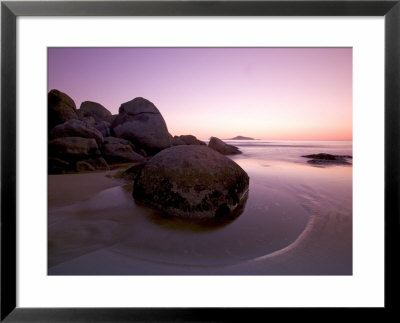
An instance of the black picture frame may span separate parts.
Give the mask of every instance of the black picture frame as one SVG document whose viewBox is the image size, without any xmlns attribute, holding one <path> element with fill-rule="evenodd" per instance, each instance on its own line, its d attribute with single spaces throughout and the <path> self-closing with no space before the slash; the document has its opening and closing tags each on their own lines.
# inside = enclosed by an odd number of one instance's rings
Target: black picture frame
<svg viewBox="0 0 400 323">
<path fill-rule="evenodd" d="M 16 120 L 16 19 L 20 16 L 264 16 L 384 16 L 385 22 L 385 195 L 385 308 L 364 308 L 354 309 L 342 308 L 349 316 L 352 310 L 363 310 L 371 320 L 375 316 L 381 321 L 397 310 L 398 301 L 399 264 L 397 260 L 399 253 L 399 209 L 400 151 L 399 147 L 400 105 L 400 0 L 358 1 L 333 1 L 327 0 L 305 1 L 262 1 L 90 1 L 74 2 L 54 1 L 2 1 L 1 6 L 1 318 L 2 322 L 127 322 L 235 322 L 262 321 L 271 319 L 265 311 L 269 310 L 285 319 L 288 308 L 83 308 L 16 308 L 17 291 L 16 280 L 16 205 L 17 201 L 16 188 L 16 137 L 17 133 Z M 303 309 L 290 308 L 289 314 L 296 310 L 299 319 L 303 316 L 312 319 L 318 317 L 323 309 L 330 318 L 343 318 L 342 313 L 338 314 L 333 308 L 311 308 Z M 314 310 L 312 314 L 306 310 Z"/>
</svg>

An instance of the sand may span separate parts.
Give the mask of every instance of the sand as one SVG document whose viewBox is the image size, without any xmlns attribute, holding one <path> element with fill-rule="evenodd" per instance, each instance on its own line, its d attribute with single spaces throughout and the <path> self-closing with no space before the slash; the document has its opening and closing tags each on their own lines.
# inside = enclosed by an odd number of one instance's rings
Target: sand
<svg viewBox="0 0 400 323">
<path fill-rule="evenodd" d="M 110 176 L 116 172 L 114 171 L 108 172 L 81 173 L 64 175 L 48 175 L 48 204 L 49 208 L 63 206 L 85 200 L 102 190 L 120 185 L 120 183 L 106 175 Z"/>
</svg>

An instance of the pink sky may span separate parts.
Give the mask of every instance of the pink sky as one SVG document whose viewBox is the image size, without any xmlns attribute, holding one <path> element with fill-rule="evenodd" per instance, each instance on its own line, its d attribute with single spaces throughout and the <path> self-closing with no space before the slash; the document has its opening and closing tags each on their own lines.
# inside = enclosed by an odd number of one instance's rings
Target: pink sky
<svg viewBox="0 0 400 323">
<path fill-rule="evenodd" d="M 223 139 L 240 135 L 263 139 L 320 140 L 352 140 L 352 48 L 48 48 L 48 90 L 57 89 L 68 94 L 75 102 L 78 108 L 83 101 L 94 101 L 101 104 L 114 114 L 118 113 L 119 105 L 140 96 L 152 101 L 162 113 L 171 135 L 192 134 L 201 139 L 207 139 L 213 135 Z"/>
</svg>

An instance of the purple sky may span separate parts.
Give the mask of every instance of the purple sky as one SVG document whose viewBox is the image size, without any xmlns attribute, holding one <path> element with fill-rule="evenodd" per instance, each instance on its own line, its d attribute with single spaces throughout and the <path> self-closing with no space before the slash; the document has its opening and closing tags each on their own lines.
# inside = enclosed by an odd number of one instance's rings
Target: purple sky
<svg viewBox="0 0 400 323">
<path fill-rule="evenodd" d="M 57 89 L 68 94 L 75 102 L 78 108 L 84 100 L 99 102 L 114 114 L 118 113 L 120 104 L 140 96 L 152 101 L 162 113 L 171 135 L 192 134 L 201 139 L 207 139 L 213 135 L 223 139 L 240 135 L 263 139 L 336 140 L 352 140 L 352 48 L 48 48 L 48 90 Z"/>
</svg>

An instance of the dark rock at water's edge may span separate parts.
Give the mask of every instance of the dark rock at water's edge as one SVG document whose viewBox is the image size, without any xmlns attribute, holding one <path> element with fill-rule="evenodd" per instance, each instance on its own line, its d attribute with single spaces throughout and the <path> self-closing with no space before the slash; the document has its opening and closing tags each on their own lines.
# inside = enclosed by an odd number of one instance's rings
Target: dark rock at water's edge
<svg viewBox="0 0 400 323">
<path fill-rule="evenodd" d="M 162 150 L 171 146 L 171 137 L 169 133 L 164 119 L 159 111 L 153 103 L 143 98 L 139 97 L 122 104 L 119 109 L 119 113 L 112 123 L 112 134 L 119 138 L 127 139 L 133 143 L 138 148 L 142 148 L 147 154 L 152 155 Z"/>
<path fill-rule="evenodd" d="M 226 140 L 255 140 L 254 138 L 242 136 L 237 136 L 236 137 L 229 139 Z"/>
<path fill-rule="evenodd" d="M 195 136 L 191 135 L 182 135 L 178 136 L 174 136 L 171 140 L 171 144 L 172 146 L 183 145 L 202 145 L 206 146 L 206 143 L 197 139 Z"/>
<path fill-rule="evenodd" d="M 351 164 L 348 160 L 348 159 L 352 159 L 352 156 L 346 155 L 335 155 L 323 153 L 318 153 L 320 154 L 315 154 L 305 155 L 301 157 L 309 158 L 310 160 L 306 161 L 311 164 L 322 165 L 336 164 L 351 165 Z"/>
<path fill-rule="evenodd" d="M 209 142 L 208 147 L 224 155 L 239 154 L 241 154 L 241 151 L 236 147 L 232 145 L 227 144 L 220 139 L 215 137 L 211 137 Z"/>
<path fill-rule="evenodd" d="M 134 182 L 133 195 L 136 200 L 170 215 L 188 218 L 206 218 L 218 216 L 233 216 L 238 208 L 242 207 L 247 197 L 249 185 L 249 177 L 242 168 L 230 159 L 205 146 L 195 145 L 182 145 L 166 149 L 157 154 L 144 165 Z"/>
<path fill-rule="evenodd" d="M 48 93 L 48 132 L 52 129 L 57 125 L 65 122 L 72 119 L 78 119 L 77 111 L 75 103 L 72 98 L 71 98 L 66 94 L 58 90 L 54 89 Z"/>
<path fill-rule="evenodd" d="M 88 101 L 84 101 L 81 105 L 79 110 L 77 110 L 78 116 L 81 117 L 93 117 L 96 122 L 102 121 L 106 121 L 108 119 L 107 118 L 111 116 L 111 112 L 106 109 L 105 107 L 100 104 L 96 102 Z"/>
</svg>

